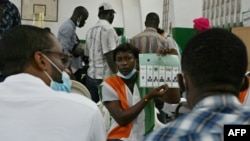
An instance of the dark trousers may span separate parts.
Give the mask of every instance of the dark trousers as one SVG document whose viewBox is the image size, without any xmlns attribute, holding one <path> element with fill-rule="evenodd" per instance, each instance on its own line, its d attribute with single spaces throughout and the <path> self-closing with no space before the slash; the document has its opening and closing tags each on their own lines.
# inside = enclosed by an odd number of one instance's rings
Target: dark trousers
<svg viewBox="0 0 250 141">
<path fill-rule="evenodd" d="M 90 78 L 87 74 L 86 76 L 86 83 L 85 85 L 89 91 L 91 95 L 93 101 L 97 103 L 100 99 L 99 97 L 98 90 L 99 85 L 102 83 L 103 79 L 94 79 Z"/>
</svg>

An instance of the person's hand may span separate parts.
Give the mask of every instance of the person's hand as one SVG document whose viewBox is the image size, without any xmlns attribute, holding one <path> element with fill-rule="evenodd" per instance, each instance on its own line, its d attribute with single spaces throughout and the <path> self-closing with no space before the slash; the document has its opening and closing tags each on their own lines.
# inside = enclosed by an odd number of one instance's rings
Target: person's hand
<svg viewBox="0 0 250 141">
<path fill-rule="evenodd" d="M 178 53 L 176 49 L 167 47 L 163 47 L 165 48 L 160 48 L 157 53 L 159 55 L 164 56 L 168 54 L 174 55 L 178 55 Z"/>
<path fill-rule="evenodd" d="M 71 80 L 75 80 L 75 78 L 71 69 L 70 68 L 66 68 L 64 71 L 69 75 Z"/>
<path fill-rule="evenodd" d="M 151 98 L 158 97 L 162 97 L 166 94 L 168 89 L 168 85 L 167 84 L 163 84 L 165 85 L 162 85 L 151 90 L 148 94 L 149 97 Z"/>
</svg>

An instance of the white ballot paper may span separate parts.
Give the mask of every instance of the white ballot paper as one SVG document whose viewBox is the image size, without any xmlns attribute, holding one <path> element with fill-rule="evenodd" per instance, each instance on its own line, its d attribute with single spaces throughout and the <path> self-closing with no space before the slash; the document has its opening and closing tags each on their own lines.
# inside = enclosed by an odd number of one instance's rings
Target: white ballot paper
<svg viewBox="0 0 250 141">
<path fill-rule="evenodd" d="M 177 55 L 173 55 L 159 56 L 155 54 L 139 54 L 139 58 L 140 78 L 140 87 L 156 87 L 164 84 L 168 84 L 168 87 L 171 88 L 178 88 L 179 86 L 177 80 L 177 74 L 181 71 L 180 62 L 180 61 Z"/>
</svg>

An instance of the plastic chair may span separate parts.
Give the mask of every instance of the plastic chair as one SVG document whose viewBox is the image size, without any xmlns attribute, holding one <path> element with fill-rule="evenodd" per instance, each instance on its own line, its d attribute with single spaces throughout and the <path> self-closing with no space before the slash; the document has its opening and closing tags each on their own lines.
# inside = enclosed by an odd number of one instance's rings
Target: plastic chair
<svg viewBox="0 0 250 141">
<path fill-rule="evenodd" d="M 110 121 L 111 117 L 109 112 L 106 107 L 105 107 L 101 101 L 100 100 L 97 104 L 97 105 L 99 108 L 99 109 L 101 112 L 103 116 L 105 124 L 106 130 L 106 132 L 108 132 L 110 128 L 110 123 L 111 125 Z"/>
<path fill-rule="evenodd" d="M 85 87 L 87 86 L 85 86 L 81 83 L 77 81 L 73 80 L 70 81 L 72 81 L 71 92 L 74 93 L 80 94 L 87 97 L 87 98 L 91 99 L 91 95 L 87 88 Z"/>
</svg>

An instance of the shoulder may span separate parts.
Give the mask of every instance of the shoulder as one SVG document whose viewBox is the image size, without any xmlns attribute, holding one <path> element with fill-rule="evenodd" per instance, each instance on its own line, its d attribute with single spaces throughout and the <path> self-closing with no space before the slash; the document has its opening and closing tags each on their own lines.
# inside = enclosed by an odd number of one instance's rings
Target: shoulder
<svg viewBox="0 0 250 141">
<path fill-rule="evenodd" d="M 68 110 L 72 110 L 79 111 L 79 112 L 83 110 L 86 111 L 97 111 L 99 110 L 95 102 L 94 102 L 88 98 L 82 95 L 74 93 L 68 93 L 59 91 L 55 91 L 53 90 L 49 92 L 52 94 L 46 95 L 48 100 L 55 103 L 59 106 L 61 105 L 63 107 L 67 107 Z"/>
<path fill-rule="evenodd" d="M 111 24 L 106 20 L 101 20 L 97 23 L 99 23 L 99 27 L 100 26 L 106 31 L 110 30 L 108 31 L 113 30 L 115 31 Z"/>
<path fill-rule="evenodd" d="M 75 28 L 72 21 L 68 20 L 66 21 L 60 25 L 58 32 L 59 33 L 75 33 Z"/>
<path fill-rule="evenodd" d="M 66 101 L 68 101 L 74 103 L 79 103 L 77 104 L 82 105 L 92 108 L 95 108 L 93 109 L 97 108 L 96 105 L 97 104 L 88 98 L 82 95 L 74 93 L 67 93 L 62 99 Z"/>
</svg>

